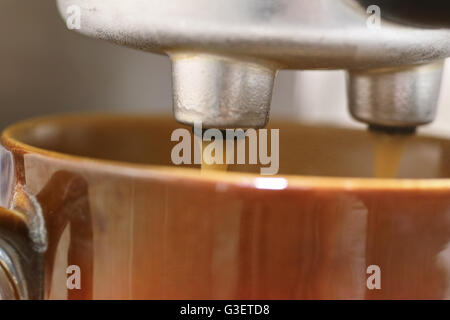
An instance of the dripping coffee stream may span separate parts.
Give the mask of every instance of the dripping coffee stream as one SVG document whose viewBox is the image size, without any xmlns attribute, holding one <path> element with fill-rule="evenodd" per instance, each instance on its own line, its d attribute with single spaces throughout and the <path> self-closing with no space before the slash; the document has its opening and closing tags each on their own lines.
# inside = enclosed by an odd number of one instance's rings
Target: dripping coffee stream
<svg viewBox="0 0 450 320">
<path fill-rule="evenodd" d="M 388 128 L 376 126 L 369 126 L 369 137 L 372 141 L 374 146 L 374 177 L 379 178 L 396 178 L 398 173 L 402 158 L 407 144 L 412 138 L 415 131 L 413 128 Z M 226 133 L 221 129 L 223 139 L 221 141 L 222 149 L 218 150 L 212 146 L 216 138 L 204 139 L 204 132 L 207 130 L 203 130 L 201 137 L 197 136 L 201 141 L 201 152 L 202 156 L 201 169 L 202 172 L 211 171 L 229 171 L 229 164 L 234 162 L 228 158 L 234 154 L 229 155 L 226 151 Z M 221 158 L 221 163 L 217 162 Z M 217 153 L 221 152 L 222 156 Z"/>
<path fill-rule="evenodd" d="M 374 176 L 377 178 L 396 178 L 398 173 L 401 161 L 407 144 L 413 136 L 415 129 L 413 128 L 387 128 L 375 126 L 370 126 L 369 131 L 370 137 L 374 143 Z"/>
<path fill-rule="evenodd" d="M 207 151 L 208 146 L 213 142 L 209 141 L 204 141 L 203 139 L 202 144 L 202 157 L 201 170 L 204 171 L 208 170 L 223 171 L 228 171 L 228 165 L 224 159 L 222 164 L 215 163 L 215 158 L 214 160 L 215 154 L 213 155 Z M 217 150 L 213 151 L 217 153 Z"/>
<path fill-rule="evenodd" d="M 201 140 L 201 171 L 203 172 L 212 170 L 217 171 L 228 171 L 228 167 L 226 155 L 226 149 L 223 142 L 225 141 L 226 134 L 224 130 L 221 130 L 222 135 L 223 139 L 218 143 L 222 143 L 222 155 L 216 154 L 216 153 L 220 152 L 216 149 L 210 150 L 212 144 L 216 138 L 205 139 L 205 135 L 206 129 L 203 129 L 200 137 L 194 132 L 196 138 Z M 221 157 L 222 163 L 217 163 L 217 160 Z"/>
</svg>

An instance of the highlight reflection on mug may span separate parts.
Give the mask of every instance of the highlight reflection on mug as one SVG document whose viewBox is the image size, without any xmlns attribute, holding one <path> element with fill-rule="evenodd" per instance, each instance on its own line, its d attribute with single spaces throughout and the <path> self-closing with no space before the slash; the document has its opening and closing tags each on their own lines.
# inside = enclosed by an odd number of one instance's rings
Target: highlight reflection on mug
<svg viewBox="0 0 450 320">
<path fill-rule="evenodd" d="M 240 129 L 229 129 L 221 130 L 213 128 L 203 130 L 202 123 L 194 123 L 193 147 L 192 144 L 192 135 L 190 131 L 184 128 L 179 128 L 174 130 L 171 135 L 171 141 L 175 141 L 179 142 L 171 149 L 171 160 L 175 165 L 188 164 L 195 164 L 202 165 L 202 169 L 206 169 L 227 170 L 227 165 L 234 164 L 242 165 L 247 164 L 257 165 L 258 164 L 268 166 L 259 168 L 262 175 L 274 175 L 278 173 L 279 169 L 279 129 L 262 129 L 256 130 L 251 128 L 246 130 Z M 267 150 L 270 148 L 270 156 Z"/>
</svg>

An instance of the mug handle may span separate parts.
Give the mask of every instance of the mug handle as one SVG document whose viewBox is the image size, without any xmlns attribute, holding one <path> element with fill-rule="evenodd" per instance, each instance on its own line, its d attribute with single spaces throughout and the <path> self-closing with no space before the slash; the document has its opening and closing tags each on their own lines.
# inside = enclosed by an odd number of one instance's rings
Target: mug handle
<svg viewBox="0 0 450 320">
<path fill-rule="evenodd" d="M 80 290 L 68 290 L 68 299 L 92 299 L 93 291 L 93 250 L 92 246 L 93 236 L 92 223 L 88 199 L 88 189 L 86 181 L 79 175 L 66 171 L 56 171 L 47 183 L 35 197 L 31 197 L 21 186 L 16 186 L 11 211 L 0 207 L 0 297 L 20 299 L 44 299 L 50 292 L 54 261 L 61 236 L 67 224 L 71 228 L 68 252 L 68 265 L 76 264 L 83 271 Z M 41 221 L 34 221 L 36 217 L 42 217 Z"/>
<path fill-rule="evenodd" d="M 15 210 L 10 210 L 0 207 L 0 299 L 43 299 L 44 293 L 44 253 L 36 249 L 36 245 L 30 238 L 25 215 L 19 211 Z"/>
</svg>

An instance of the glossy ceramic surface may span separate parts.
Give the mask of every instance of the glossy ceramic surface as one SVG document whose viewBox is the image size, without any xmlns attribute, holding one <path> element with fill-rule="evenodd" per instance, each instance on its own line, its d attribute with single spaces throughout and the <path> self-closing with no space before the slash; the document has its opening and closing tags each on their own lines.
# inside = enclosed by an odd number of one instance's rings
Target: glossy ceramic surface
<svg viewBox="0 0 450 320">
<path fill-rule="evenodd" d="M 280 128 L 280 175 L 266 178 L 251 172 L 259 169 L 254 166 L 233 166 L 229 173 L 202 173 L 196 168 L 176 168 L 170 164 L 171 132 L 180 125 L 169 119 L 126 116 L 83 115 L 53 117 L 29 121 L 12 126 L 2 134 L 0 206 L 14 211 L 0 210 L 0 237 L 16 245 L 8 251 L 21 266 L 14 266 L 23 289 L 16 287 L 16 295 L 27 291 L 30 298 L 113 299 L 405 299 L 450 298 L 450 179 L 450 144 L 445 140 L 415 137 L 408 145 L 401 163 L 398 180 L 373 179 L 373 144 L 367 133 L 360 131 L 272 123 L 273 127 Z M 77 264 L 81 271 L 81 290 L 67 290 L 66 267 Z M 381 269 L 381 290 L 369 290 L 367 268 L 375 264 Z"/>
</svg>

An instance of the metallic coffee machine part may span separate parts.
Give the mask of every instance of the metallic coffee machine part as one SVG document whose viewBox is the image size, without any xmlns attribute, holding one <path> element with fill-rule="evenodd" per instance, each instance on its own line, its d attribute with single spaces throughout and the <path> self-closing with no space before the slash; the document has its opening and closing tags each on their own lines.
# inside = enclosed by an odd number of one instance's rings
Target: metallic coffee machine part
<svg viewBox="0 0 450 320">
<path fill-rule="evenodd" d="M 68 19 L 71 5 L 80 9 L 81 27 L 78 31 L 89 36 L 144 50 L 168 55 L 172 59 L 174 115 L 177 121 L 187 124 L 202 122 L 204 127 L 228 128 L 241 127 L 264 127 L 268 121 L 273 87 L 277 70 L 284 69 L 347 69 L 349 111 L 355 119 L 376 127 L 408 130 L 434 120 L 440 88 L 444 58 L 450 56 L 450 37 L 449 0 L 410 1 L 398 0 L 229 0 L 58 0 L 58 7 L 63 16 Z"/>
</svg>

